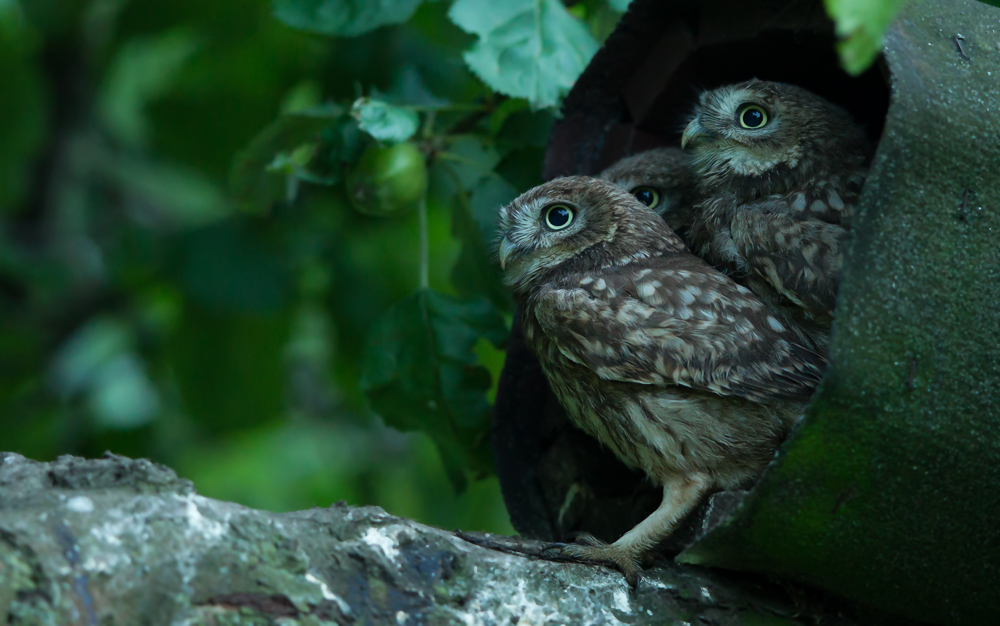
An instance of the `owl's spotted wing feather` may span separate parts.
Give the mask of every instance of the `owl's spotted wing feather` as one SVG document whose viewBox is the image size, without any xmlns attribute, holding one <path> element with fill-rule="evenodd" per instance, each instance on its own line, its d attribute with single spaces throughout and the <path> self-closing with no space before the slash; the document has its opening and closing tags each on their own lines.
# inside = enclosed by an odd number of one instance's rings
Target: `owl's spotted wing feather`
<svg viewBox="0 0 1000 626">
<path fill-rule="evenodd" d="M 675 384 L 723 395 L 738 396 L 759 402 L 774 398 L 808 398 L 823 375 L 823 359 L 795 341 L 794 336 L 749 291 L 716 272 L 709 270 L 696 258 L 653 259 L 641 269 L 628 266 L 605 269 L 598 278 L 576 273 L 540 290 L 536 297 L 535 315 L 542 330 L 552 339 L 566 358 L 586 366 L 603 379 L 661 386 Z"/>
<path fill-rule="evenodd" d="M 813 218 L 805 219 L 751 209 L 738 212 L 730 224 L 730 234 L 736 251 L 755 273 L 761 276 L 777 291 L 813 315 L 832 316 L 835 308 L 847 231 L 840 225 Z"/>
<path fill-rule="evenodd" d="M 824 181 L 796 192 L 762 202 L 759 209 L 766 212 L 790 213 L 800 219 L 815 219 L 826 223 L 839 225 L 849 228 L 865 176 L 863 171 L 853 173 L 845 182 L 835 176 L 829 181 Z"/>
<path fill-rule="evenodd" d="M 872 149 L 864 130 L 844 109 L 800 87 L 754 79 L 704 92 L 681 140 L 691 148 L 701 201 L 695 208 L 691 237 L 700 255 L 712 264 L 738 272 L 738 280 L 754 287 L 754 292 L 781 307 L 779 295 L 794 303 L 798 319 L 828 328 L 833 315 L 839 283 L 843 246 L 867 173 Z M 762 124 L 745 123 L 742 111 L 766 109 Z"/>
</svg>

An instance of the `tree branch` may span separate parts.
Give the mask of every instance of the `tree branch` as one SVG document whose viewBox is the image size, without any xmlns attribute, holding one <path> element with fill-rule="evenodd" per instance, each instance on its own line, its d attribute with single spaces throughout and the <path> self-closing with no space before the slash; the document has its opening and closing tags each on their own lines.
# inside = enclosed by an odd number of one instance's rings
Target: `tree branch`
<svg viewBox="0 0 1000 626">
<path fill-rule="evenodd" d="M 6 623 L 111 624 L 284 624 L 609 624 L 626 623 L 773 624 L 817 623 L 850 624 L 802 592 L 745 577 L 671 563 L 650 571 L 636 592 L 628 588 L 620 574 L 598 567 L 547 561 L 530 556 L 540 548 L 539 542 L 480 534 L 458 535 L 386 514 L 377 507 L 353 508 L 341 502 L 325 509 L 276 514 L 198 496 L 191 483 L 163 466 L 113 455 L 92 461 L 68 456 L 43 464 L 10 453 L 0 455 L 0 620 Z"/>
</svg>

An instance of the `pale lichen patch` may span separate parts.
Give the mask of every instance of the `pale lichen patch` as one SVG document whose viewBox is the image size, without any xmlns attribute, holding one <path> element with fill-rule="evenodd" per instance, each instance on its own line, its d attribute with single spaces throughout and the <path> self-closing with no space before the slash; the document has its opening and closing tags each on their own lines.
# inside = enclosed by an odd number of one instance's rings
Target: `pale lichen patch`
<svg viewBox="0 0 1000 626">
<path fill-rule="evenodd" d="M 361 539 L 373 547 L 377 547 L 391 560 L 395 560 L 399 553 L 396 544 L 396 537 L 400 529 L 396 527 L 396 532 L 391 534 L 391 530 L 384 528 L 369 527 Z"/>
<path fill-rule="evenodd" d="M 186 518 L 187 524 L 185 531 L 186 536 L 190 539 L 197 534 L 207 540 L 217 540 L 224 536 L 229 530 L 229 513 L 224 511 L 222 521 L 205 516 L 197 504 L 202 504 L 209 510 L 213 510 L 212 501 L 206 498 L 192 494 L 184 496 L 174 496 L 184 504 L 183 510 Z"/>
<path fill-rule="evenodd" d="M 81 513 L 88 513 L 93 512 L 94 508 L 93 501 L 89 498 L 85 496 L 76 496 L 69 499 L 66 503 L 66 508 L 72 512 Z"/>
<path fill-rule="evenodd" d="M 351 613 L 351 607 L 339 596 L 331 591 L 327 583 L 310 572 L 306 572 L 304 578 L 309 582 L 318 586 L 324 599 L 335 602 L 342 613 L 349 616 Z"/>
</svg>

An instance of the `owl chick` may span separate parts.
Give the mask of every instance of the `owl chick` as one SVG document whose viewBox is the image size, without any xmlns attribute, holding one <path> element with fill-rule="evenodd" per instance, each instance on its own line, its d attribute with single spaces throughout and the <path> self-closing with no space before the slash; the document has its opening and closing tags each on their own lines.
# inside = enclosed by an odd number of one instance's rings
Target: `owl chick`
<svg viewBox="0 0 1000 626">
<path fill-rule="evenodd" d="M 500 210 L 498 258 L 521 311 L 526 341 L 536 354 L 552 388 L 573 423 L 606 445 L 626 464 L 641 469 L 663 489 L 663 499 L 656 511 L 610 546 L 589 536 L 563 548 L 562 556 L 617 566 L 634 586 L 638 580 L 641 559 L 712 489 L 740 487 L 758 476 L 805 405 L 823 373 L 823 359 L 800 344 L 756 296 L 692 254 L 660 218 L 622 188 L 594 178 L 572 177 L 555 180 L 530 190 Z"/>
<path fill-rule="evenodd" d="M 667 147 L 649 150 L 621 159 L 598 175 L 600 179 L 616 184 L 635 196 L 639 201 L 661 216 L 672 230 L 686 240 L 691 223 L 693 205 L 695 204 L 695 180 L 691 170 L 690 158 L 678 148 Z"/>
<path fill-rule="evenodd" d="M 829 325 L 835 307 L 846 236 L 866 176 L 871 150 L 863 131 L 844 110 L 798 86 L 753 80 L 704 92 L 682 136 L 682 146 L 692 151 L 701 200 L 694 209 L 692 236 L 696 252 L 716 267 L 724 268 L 766 300 L 785 297 L 809 317 Z"/>
<path fill-rule="evenodd" d="M 633 155 L 620 160 L 599 174 L 599 178 L 620 186 L 664 218 L 670 228 L 690 247 L 695 248 L 689 236 L 698 196 L 690 156 L 677 148 L 658 148 Z M 755 278 L 751 275 L 749 280 L 742 280 L 751 290 L 772 296 L 768 299 L 772 315 L 779 319 L 781 323 L 795 331 L 800 341 L 825 356 L 830 324 L 817 325 L 812 317 L 805 319 L 786 301 L 782 301 L 767 283 L 759 286 L 755 284 Z"/>
</svg>

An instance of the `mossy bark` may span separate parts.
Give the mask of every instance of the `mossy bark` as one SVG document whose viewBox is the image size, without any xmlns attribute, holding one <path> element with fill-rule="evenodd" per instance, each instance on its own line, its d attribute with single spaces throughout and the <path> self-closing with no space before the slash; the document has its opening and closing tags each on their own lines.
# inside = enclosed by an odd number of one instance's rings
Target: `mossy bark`
<svg viewBox="0 0 1000 626">
<path fill-rule="evenodd" d="M 628 588 L 620 574 L 598 567 L 547 561 L 517 553 L 537 551 L 539 543 L 481 535 L 468 538 L 386 514 L 376 507 L 353 508 L 340 503 L 326 509 L 277 514 L 205 498 L 166 467 L 112 455 L 94 461 L 65 456 L 52 463 L 38 463 L 13 454 L 0 454 L 0 622 L 7 624 L 95 625 L 300 624 L 655 624 L 685 623 L 790 625 L 815 623 L 825 614 L 823 624 L 856 624 L 805 593 L 745 576 L 713 573 L 702 568 L 672 564 L 652 570 L 636 592 Z"/>
</svg>

